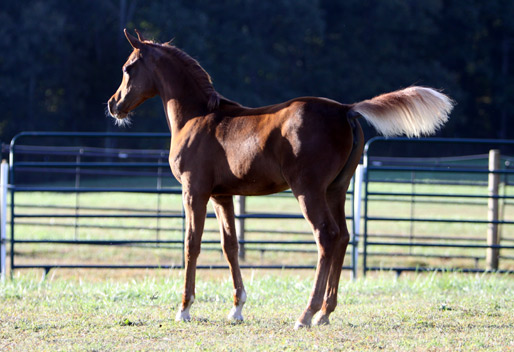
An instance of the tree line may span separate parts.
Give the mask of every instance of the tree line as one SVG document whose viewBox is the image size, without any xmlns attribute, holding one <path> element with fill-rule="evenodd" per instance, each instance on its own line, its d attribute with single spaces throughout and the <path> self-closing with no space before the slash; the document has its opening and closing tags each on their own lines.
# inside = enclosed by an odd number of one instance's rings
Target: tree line
<svg viewBox="0 0 514 352">
<path fill-rule="evenodd" d="M 135 0 L 27 0 L 4 2 L 0 10 L 0 140 L 7 142 L 18 132 L 29 130 L 54 131 L 119 131 L 105 114 L 106 103 L 121 81 L 121 67 L 132 49 L 123 36 L 123 28 L 138 29 L 147 37 L 161 42 L 170 40 L 198 60 L 212 77 L 215 87 L 222 95 L 248 106 L 272 104 L 299 96 L 323 96 L 349 104 L 381 93 L 413 85 L 424 85 L 442 89 L 458 103 L 449 123 L 439 134 L 448 137 L 514 138 L 513 108 L 514 84 L 512 67 L 514 40 L 514 2 L 510 0 L 368 0 L 276 0 L 272 2 L 252 0 L 157 0 L 148 2 Z M 130 131 L 167 131 L 161 103 L 157 97 L 139 107 Z"/>
</svg>

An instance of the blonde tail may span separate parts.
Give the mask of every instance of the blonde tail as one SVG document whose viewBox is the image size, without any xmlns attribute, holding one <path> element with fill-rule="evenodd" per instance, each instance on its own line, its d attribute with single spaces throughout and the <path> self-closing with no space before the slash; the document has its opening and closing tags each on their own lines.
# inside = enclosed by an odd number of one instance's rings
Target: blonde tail
<svg viewBox="0 0 514 352">
<path fill-rule="evenodd" d="M 349 112 L 349 116 L 361 116 L 374 126 L 377 131 L 385 136 L 390 136 L 405 135 L 409 137 L 417 137 L 434 133 L 448 120 L 448 116 L 454 106 L 454 102 L 447 96 L 431 88 L 414 86 L 408 88 L 380 95 L 372 99 L 353 104 Z"/>
</svg>

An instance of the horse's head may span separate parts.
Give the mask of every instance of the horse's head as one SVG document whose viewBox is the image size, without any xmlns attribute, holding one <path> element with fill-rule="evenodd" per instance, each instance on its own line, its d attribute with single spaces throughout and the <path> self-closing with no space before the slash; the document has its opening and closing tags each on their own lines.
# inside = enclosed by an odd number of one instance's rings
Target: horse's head
<svg viewBox="0 0 514 352">
<path fill-rule="evenodd" d="M 157 93 L 151 70 L 151 63 L 148 57 L 152 55 L 150 52 L 151 48 L 145 43 L 140 34 L 136 31 L 138 38 L 129 34 L 125 28 L 125 36 L 133 48 L 133 51 L 126 62 L 123 66 L 123 75 L 121 84 L 115 94 L 108 100 L 108 110 L 110 115 L 116 119 L 117 123 L 122 124 L 128 120 L 126 118 L 130 112 L 146 100 L 156 95 Z"/>
</svg>

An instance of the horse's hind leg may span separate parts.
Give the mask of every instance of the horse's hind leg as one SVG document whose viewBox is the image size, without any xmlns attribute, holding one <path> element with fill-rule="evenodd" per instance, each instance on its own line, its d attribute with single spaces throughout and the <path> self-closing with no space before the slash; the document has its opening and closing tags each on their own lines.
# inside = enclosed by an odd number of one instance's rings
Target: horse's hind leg
<svg viewBox="0 0 514 352">
<path fill-rule="evenodd" d="M 350 237 L 347 226 L 345 215 L 345 206 L 346 194 L 353 175 L 361 157 L 363 148 L 364 139 L 361 127 L 357 121 L 351 120 L 350 124 L 352 128 L 353 138 L 353 147 L 344 167 L 340 174 L 332 184 L 328 187 L 327 194 L 328 203 L 332 214 L 335 218 L 340 230 L 339 234 L 336 241 L 334 241 L 334 247 L 331 266 L 322 308 L 314 320 L 315 325 L 329 324 L 329 315 L 335 310 L 337 303 L 337 296 L 340 277 L 343 263 Z"/>
<path fill-rule="evenodd" d="M 176 315 L 176 321 L 187 321 L 191 320 L 189 311 L 195 297 L 195 280 L 197 259 L 200 253 L 201 245 L 201 241 L 205 220 L 208 197 L 192 194 L 186 187 L 183 191 L 183 202 L 186 219 L 185 247 L 184 251 L 185 261 L 185 280 L 181 306 Z"/>
<path fill-rule="evenodd" d="M 222 197 L 218 196 L 216 197 L 211 197 L 219 224 L 223 251 L 225 257 L 228 262 L 233 281 L 234 289 L 234 305 L 228 316 L 229 319 L 241 321 L 243 320 L 242 311 L 243 306 L 246 300 L 246 294 L 243 283 L 239 265 L 238 256 L 239 247 L 236 232 L 234 217 L 234 209 L 232 196 L 226 196 Z"/>
<path fill-rule="evenodd" d="M 295 329 L 311 326 L 312 317 L 322 308 L 323 299 L 332 262 L 332 257 L 334 253 L 334 245 L 338 240 L 340 233 L 339 226 L 332 215 L 327 202 L 326 196 L 324 191 L 320 191 L 314 192 L 310 190 L 302 194 L 292 189 L 299 202 L 304 216 L 311 225 L 318 248 L 318 261 L 314 285 L 307 307 L 299 318 L 295 325 Z"/>
<path fill-rule="evenodd" d="M 344 208 L 346 192 L 346 188 L 336 190 L 329 190 L 328 195 L 330 208 L 332 213 L 336 219 L 340 229 L 340 234 L 334 242 L 334 247 L 331 265 L 322 308 L 314 318 L 313 325 L 324 325 L 329 324 L 329 316 L 335 309 L 337 305 L 337 298 L 339 282 L 343 263 L 350 237 L 347 227 Z"/>
</svg>

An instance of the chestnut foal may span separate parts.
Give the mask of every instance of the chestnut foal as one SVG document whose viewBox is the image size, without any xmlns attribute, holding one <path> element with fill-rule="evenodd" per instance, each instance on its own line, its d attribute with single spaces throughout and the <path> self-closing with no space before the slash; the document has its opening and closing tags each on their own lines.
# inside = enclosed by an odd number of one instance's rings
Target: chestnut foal
<svg viewBox="0 0 514 352">
<path fill-rule="evenodd" d="M 173 174 L 182 185 L 186 224 L 185 247 L 185 282 L 181 307 L 175 319 L 185 321 L 190 321 L 190 308 L 195 296 L 195 275 L 208 201 L 212 201 L 220 227 L 223 250 L 231 271 L 234 287 L 234 305 L 229 315 L 229 319 L 242 320 L 242 307 L 247 299 L 238 262 L 238 247 L 234 219 L 233 195 L 264 195 L 291 189 L 299 203 L 304 216 L 311 226 L 318 249 L 318 259 L 314 285 L 306 308 L 296 322 L 295 328 L 306 327 L 312 324 L 328 324 L 330 315 L 336 307 L 338 286 L 345 253 L 350 237 L 345 219 L 344 205 L 348 186 L 361 157 L 364 141 L 363 134 L 358 119 L 363 117 L 385 136 L 399 135 L 416 136 L 431 134 L 446 122 L 453 104 L 447 96 L 430 88 L 414 86 L 353 104 L 344 104 L 324 98 L 304 97 L 266 107 L 248 108 L 222 97 L 215 91 L 209 76 L 198 63 L 184 52 L 167 43 L 161 44 L 143 39 L 137 31 L 137 38 L 124 31 L 133 50 L 123 67 L 123 78 L 120 86 L 108 103 L 109 113 L 121 123 L 127 120 L 128 113 L 149 98 L 159 94 L 163 102 L 171 135 L 169 162 Z"/>
</svg>

